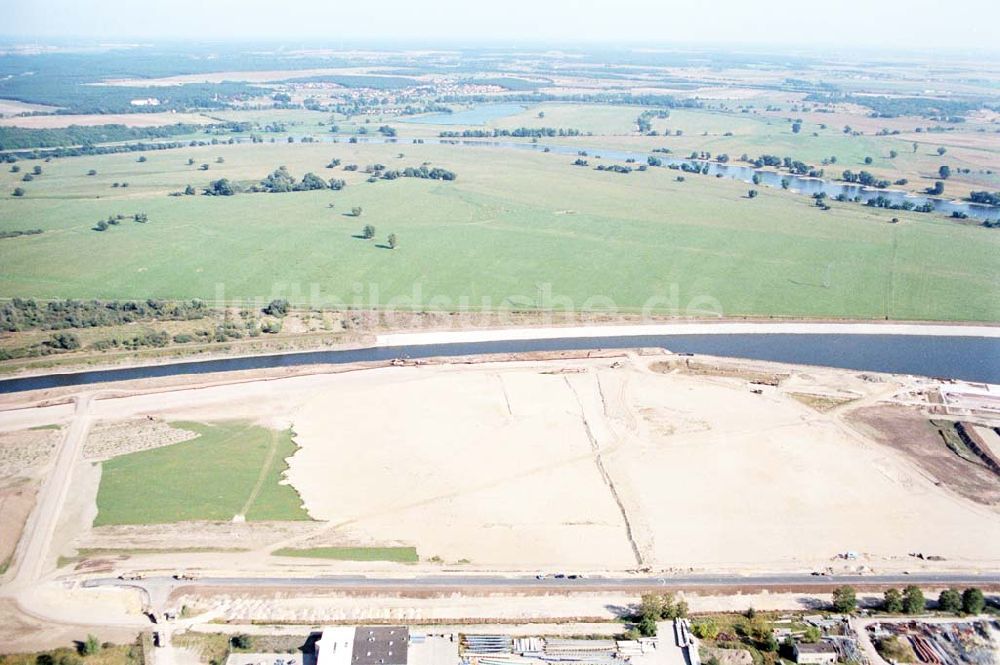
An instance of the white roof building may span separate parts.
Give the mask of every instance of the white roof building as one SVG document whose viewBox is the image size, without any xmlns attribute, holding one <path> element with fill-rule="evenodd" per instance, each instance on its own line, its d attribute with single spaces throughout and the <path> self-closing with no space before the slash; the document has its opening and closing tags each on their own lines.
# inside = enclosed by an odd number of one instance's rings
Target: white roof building
<svg viewBox="0 0 1000 665">
<path fill-rule="evenodd" d="M 316 665 L 352 665 L 353 646 L 355 635 L 355 627 L 351 626 L 329 627 L 323 629 L 321 638 L 316 643 Z"/>
</svg>

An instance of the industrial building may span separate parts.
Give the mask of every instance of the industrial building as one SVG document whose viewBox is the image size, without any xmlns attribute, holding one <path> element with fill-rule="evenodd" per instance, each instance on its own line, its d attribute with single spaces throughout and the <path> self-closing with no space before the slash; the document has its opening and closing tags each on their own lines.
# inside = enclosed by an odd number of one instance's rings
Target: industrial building
<svg viewBox="0 0 1000 665">
<path fill-rule="evenodd" d="M 794 648 L 794 655 L 796 663 L 807 665 L 833 665 L 837 662 L 838 656 L 838 652 L 836 648 L 833 644 L 826 642 L 819 642 L 817 643 L 797 643 Z"/>
<path fill-rule="evenodd" d="M 408 665 L 409 632 L 406 627 L 390 626 L 377 627 L 329 627 L 324 629 L 320 638 L 316 643 L 316 665 Z"/>
</svg>

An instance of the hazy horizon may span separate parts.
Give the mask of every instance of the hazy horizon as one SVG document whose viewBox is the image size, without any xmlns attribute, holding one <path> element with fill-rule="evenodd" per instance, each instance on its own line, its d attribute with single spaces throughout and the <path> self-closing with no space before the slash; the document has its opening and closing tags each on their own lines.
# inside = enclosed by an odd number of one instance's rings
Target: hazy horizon
<svg viewBox="0 0 1000 665">
<path fill-rule="evenodd" d="M 784 5 L 776 9 L 734 0 L 719 0 L 709 5 L 670 4 L 653 0 L 583 1 L 554 0 L 545 4 L 513 0 L 489 10 L 474 8 L 456 0 L 439 0 L 431 6 L 385 0 L 374 10 L 365 5 L 304 0 L 281 14 L 269 3 L 226 0 L 210 4 L 187 0 L 150 0 L 140 3 L 118 0 L 95 2 L 56 0 L 45 3 L 11 0 L 5 6 L 6 20 L 0 35 L 6 41 L 69 40 L 111 42 L 275 42 L 290 41 L 329 44 L 387 44 L 467 46 L 471 45 L 531 48 L 568 45 L 691 48 L 729 45 L 741 48 L 782 48 L 818 51 L 833 49 L 976 52 L 997 50 L 994 27 L 1000 19 L 1000 4 L 983 0 L 958 0 L 947 4 L 938 0 L 885 0 L 876 6 L 850 0 L 844 8 L 816 15 Z"/>
</svg>

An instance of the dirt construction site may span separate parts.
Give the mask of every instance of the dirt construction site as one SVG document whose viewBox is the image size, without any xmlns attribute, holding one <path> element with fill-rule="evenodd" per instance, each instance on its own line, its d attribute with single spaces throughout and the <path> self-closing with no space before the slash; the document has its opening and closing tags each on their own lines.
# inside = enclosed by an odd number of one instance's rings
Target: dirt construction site
<svg viewBox="0 0 1000 665">
<path fill-rule="evenodd" d="M 20 506 L 25 533 L 5 575 L 6 587 L 37 614 L 68 617 L 85 607 L 105 607 L 109 617 L 135 617 L 138 601 L 80 585 L 90 577 L 186 575 L 195 581 L 174 593 L 172 601 L 234 620 L 452 619 L 462 615 L 511 619 L 609 616 L 608 595 L 521 594 L 502 601 L 503 588 L 464 601 L 459 593 L 423 594 L 386 591 L 383 601 L 358 601 L 357 594 L 293 594 L 277 588 L 228 589 L 196 584 L 205 577 L 319 575 L 333 573 L 400 575 L 496 574 L 671 575 L 710 573 L 883 574 L 953 571 L 973 573 L 1000 570 L 1000 515 L 996 475 L 987 466 L 957 457 L 930 422 L 938 385 L 927 379 L 636 351 L 397 363 L 363 369 L 239 380 L 201 377 L 99 387 L 81 397 L 69 390 L 2 398 L 0 415 L 0 449 L 6 487 L 28 487 L 30 507 L 40 478 L 56 473 L 66 488 L 54 500 L 44 491 L 30 520 Z M 295 446 L 276 482 L 294 489 L 308 518 L 294 521 L 247 520 L 235 512 L 225 519 L 94 525 L 103 466 L 108 460 L 183 446 L 196 435 L 169 423 L 245 421 L 274 430 L 292 430 Z M 332 549 L 413 548 L 415 562 L 307 554 Z M 987 412 L 963 415 L 984 432 L 996 426 Z M 797 605 L 802 599 L 778 593 L 758 605 Z M 615 593 L 612 600 L 625 604 L 631 594 Z"/>
</svg>

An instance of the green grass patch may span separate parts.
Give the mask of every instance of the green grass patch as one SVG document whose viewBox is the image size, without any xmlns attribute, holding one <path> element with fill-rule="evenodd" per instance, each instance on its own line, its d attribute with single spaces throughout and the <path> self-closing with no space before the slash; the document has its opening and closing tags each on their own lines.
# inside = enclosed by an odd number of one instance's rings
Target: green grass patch
<svg viewBox="0 0 1000 665">
<path fill-rule="evenodd" d="M 415 547 L 322 547 L 303 549 L 283 548 L 274 552 L 274 556 L 333 559 L 351 561 L 383 561 L 405 563 L 415 563 L 420 561 Z"/>
<path fill-rule="evenodd" d="M 183 553 L 241 552 L 249 551 L 245 548 L 203 547 L 179 547 L 177 548 L 81 548 L 77 550 L 78 558 L 84 558 L 106 556 L 136 556 L 148 554 Z"/>
<path fill-rule="evenodd" d="M 278 483 L 287 467 L 285 460 L 297 450 L 290 431 L 280 432 L 243 422 L 208 424 L 184 422 L 173 425 L 200 434 L 197 438 L 165 447 L 123 455 L 104 462 L 97 500 L 98 510 L 94 525 L 167 523 L 195 520 L 229 521 L 237 514 L 245 514 L 247 520 L 309 520 L 295 489 Z"/>
<path fill-rule="evenodd" d="M 28 429 L 32 430 L 57 430 L 61 429 L 61 425 L 55 424 L 50 424 L 46 425 L 35 426 Z"/>
<path fill-rule="evenodd" d="M 169 299 L 216 298 L 221 283 L 228 299 L 268 300 L 281 294 L 297 305 L 310 303 L 313 292 L 332 308 L 350 305 L 361 297 L 361 305 L 432 310 L 538 308 L 613 309 L 658 314 L 701 314 L 995 321 L 1000 320 L 1000 231 L 952 222 L 942 216 L 871 209 L 857 204 L 832 202 L 831 211 L 820 211 L 809 197 L 764 187 L 751 201 L 747 184 L 697 175 L 676 183 L 677 172 L 662 168 L 622 175 L 571 166 L 571 155 L 429 144 L 294 144 L 217 146 L 156 151 L 141 165 L 132 154 L 61 159 L 45 165 L 45 174 L 27 184 L 25 198 L 0 196 L 0 230 L 18 228 L 26 219 L 46 233 L 17 239 L 17 249 L 6 253 L 0 277 L 0 294 L 42 298 Z M 167 195 L 190 184 L 198 190 L 220 176 L 241 182 L 257 181 L 283 163 L 297 178 L 310 171 L 349 182 L 345 190 L 212 197 Z M 455 183 L 407 179 L 367 183 L 365 173 L 324 168 L 334 156 L 345 164 L 383 164 L 394 170 L 427 162 L 458 173 Z M 149 223 L 126 221 L 101 233 L 91 229 L 100 218 L 144 211 Z M 355 237 L 366 223 L 375 226 L 378 243 L 396 233 L 400 245 L 392 252 Z M 0 191 L 9 191 L 21 181 L 0 171 Z M 607 108 L 617 124 L 639 109 Z M 544 122 L 554 125 L 560 111 L 549 108 Z M 343 214 L 357 205 L 364 209 L 361 219 Z M 186 164 L 188 159 L 211 165 L 207 172 Z M 127 190 L 111 186 L 120 180 L 131 183 Z M 687 122 L 678 110 L 674 123 Z"/>
</svg>

